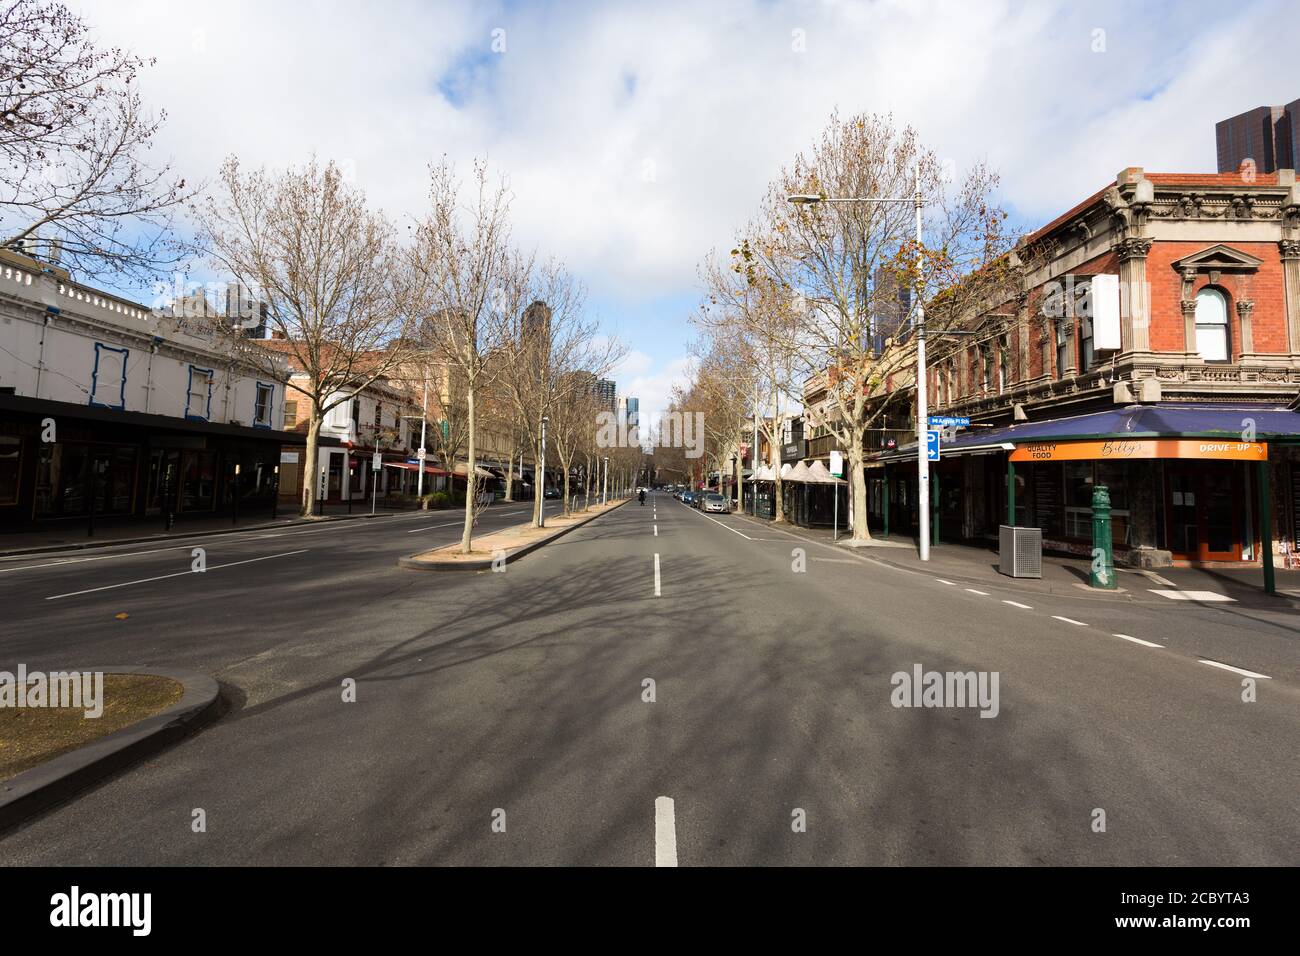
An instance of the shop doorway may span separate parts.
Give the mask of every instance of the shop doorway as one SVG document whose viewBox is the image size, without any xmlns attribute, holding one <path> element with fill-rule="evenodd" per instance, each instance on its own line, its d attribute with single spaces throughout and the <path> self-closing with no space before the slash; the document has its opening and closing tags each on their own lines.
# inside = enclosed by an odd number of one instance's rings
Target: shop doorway
<svg viewBox="0 0 1300 956">
<path fill-rule="evenodd" d="M 1244 506 L 1246 491 L 1241 468 L 1231 463 L 1206 461 L 1188 462 L 1169 462 L 1166 469 L 1166 511 L 1169 548 L 1174 558 L 1192 561 L 1242 561 L 1241 517 L 1246 511 Z"/>
</svg>

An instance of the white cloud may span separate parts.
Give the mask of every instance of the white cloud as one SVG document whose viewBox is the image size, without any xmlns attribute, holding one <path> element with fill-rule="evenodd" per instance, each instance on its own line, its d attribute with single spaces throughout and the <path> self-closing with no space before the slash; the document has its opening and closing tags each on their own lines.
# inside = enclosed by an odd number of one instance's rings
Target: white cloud
<svg viewBox="0 0 1300 956">
<path fill-rule="evenodd" d="M 175 5 L 156 0 L 84 2 L 84 13 L 104 37 L 159 60 L 140 83 L 147 101 L 170 114 L 157 147 L 193 179 L 211 179 L 222 156 L 233 151 L 250 163 L 297 163 L 313 152 L 349 163 L 376 203 L 399 218 L 422 209 L 426 163 L 446 153 L 463 168 L 483 153 L 512 177 L 517 238 L 567 262 L 600 301 L 637 301 L 692 291 L 699 260 L 747 219 L 768 179 L 814 139 L 831 110 L 891 112 L 959 166 L 985 158 L 1003 172 L 1004 195 L 1029 227 L 1048 220 L 1105 184 L 1124 166 L 1191 171 L 1213 168 L 1213 122 L 1258 104 L 1290 101 L 1299 95 L 1285 47 L 1256 42 L 1288 22 L 1285 3 L 1164 5 L 980 2 L 773 3 L 758 1 L 582 4 L 565 2 L 495 5 L 473 2 L 287 5 L 243 0 Z M 642 324 L 632 345 L 657 355 L 658 371 L 630 368 L 626 389 L 661 396 L 680 365 L 663 365 L 665 335 L 685 339 L 682 316 L 664 317 L 666 333 Z M 504 29 L 505 52 L 493 52 L 493 29 Z M 1095 52 L 1097 30 L 1105 30 L 1105 52 Z"/>
</svg>

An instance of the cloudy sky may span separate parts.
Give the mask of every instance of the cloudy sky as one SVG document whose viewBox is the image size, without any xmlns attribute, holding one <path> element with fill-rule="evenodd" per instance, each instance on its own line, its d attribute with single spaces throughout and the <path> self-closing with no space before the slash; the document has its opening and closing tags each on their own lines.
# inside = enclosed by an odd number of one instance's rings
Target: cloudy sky
<svg viewBox="0 0 1300 956">
<path fill-rule="evenodd" d="M 1003 176 L 1003 199 L 1024 229 L 1051 219 L 1133 164 L 1157 171 L 1213 171 L 1215 121 L 1257 105 L 1285 103 L 1300 97 L 1294 61 L 1294 5 L 1284 0 L 1231 3 L 1032 2 L 883 0 L 870 3 L 661 0 L 621 3 L 374 0 L 368 4 L 269 0 L 171 3 L 160 0 L 78 0 L 76 5 L 102 38 L 158 60 L 141 81 L 145 100 L 168 115 L 157 149 L 191 179 L 212 180 L 221 158 L 234 152 L 247 164 L 289 165 L 315 154 L 345 164 L 375 203 L 399 220 L 422 209 L 427 163 L 445 154 L 464 168 L 484 154 L 511 178 L 517 239 L 565 261 L 588 287 L 590 309 L 632 349 L 617 377 L 621 393 L 641 397 L 643 411 L 660 408 L 685 369 L 698 261 L 750 216 L 767 180 L 816 136 L 832 109 L 882 112 L 915 126 L 935 151 L 958 166 L 984 159 Z"/>
</svg>

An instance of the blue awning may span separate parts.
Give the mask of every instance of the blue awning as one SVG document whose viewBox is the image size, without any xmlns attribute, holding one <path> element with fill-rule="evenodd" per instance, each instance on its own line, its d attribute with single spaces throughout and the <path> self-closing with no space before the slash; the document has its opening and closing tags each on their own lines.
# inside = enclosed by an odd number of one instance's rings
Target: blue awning
<svg viewBox="0 0 1300 956">
<path fill-rule="evenodd" d="M 1239 440 L 1252 421 L 1256 441 L 1300 441 L 1300 412 L 1280 407 L 1241 405 L 1160 405 L 1130 405 L 1124 408 L 1035 422 L 1021 422 L 999 427 L 962 429 L 954 440 L 943 444 L 944 453 L 1008 443 L 1122 438 L 1217 438 Z M 912 443 L 882 458 L 900 458 L 915 454 L 916 444 Z"/>
</svg>

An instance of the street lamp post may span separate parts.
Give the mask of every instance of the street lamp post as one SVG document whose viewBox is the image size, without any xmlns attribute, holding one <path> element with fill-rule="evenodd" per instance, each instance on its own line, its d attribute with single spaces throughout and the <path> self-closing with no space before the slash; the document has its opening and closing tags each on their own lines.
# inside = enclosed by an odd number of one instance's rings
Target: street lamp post
<svg viewBox="0 0 1300 956">
<path fill-rule="evenodd" d="M 929 561 L 930 543 L 930 497 L 927 449 L 928 408 L 926 383 L 925 318 L 921 295 L 922 239 L 922 209 L 926 201 L 921 195 L 920 166 L 919 160 L 915 167 L 914 195 L 909 198 L 848 197 L 838 198 L 815 195 L 789 195 L 786 200 L 795 204 L 813 204 L 824 202 L 895 204 L 910 203 L 914 206 L 917 250 L 917 277 L 913 290 L 914 323 L 917 345 L 917 454 L 919 537 L 919 555 L 922 561 Z"/>
<path fill-rule="evenodd" d="M 417 489 L 417 498 L 422 500 L 423 494 L 423 484 L 426 453 L 427 399 L 427 377 L 423 384 L 422 396 L 420 445 L 417 455 L 418 468 Z"/>
<path fill-rule="evenodd" d="M 609 464 L 609 458 L 605 455 L 604 460 L 603 490 L 602 493 L 602 505 L 607 504 L 608 500 L 609 476 L 608 472 Z"/>
</svg>

